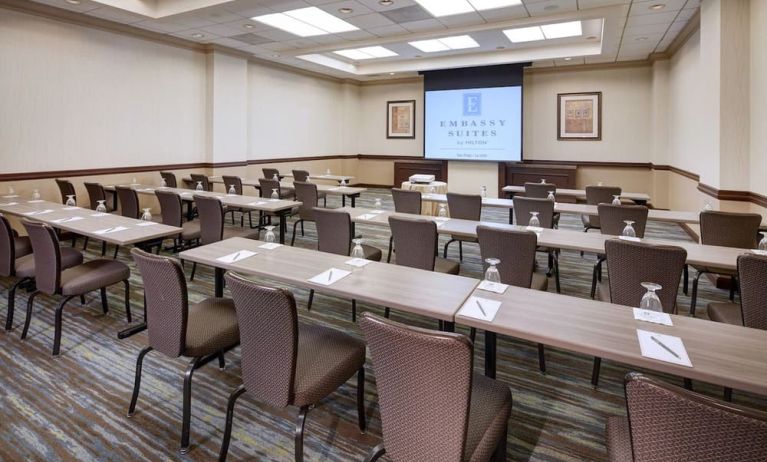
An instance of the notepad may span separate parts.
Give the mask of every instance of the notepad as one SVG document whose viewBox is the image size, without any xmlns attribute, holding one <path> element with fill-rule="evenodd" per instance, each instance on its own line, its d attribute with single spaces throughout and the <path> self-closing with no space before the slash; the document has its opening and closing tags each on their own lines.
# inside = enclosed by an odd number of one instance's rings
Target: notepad
<svg viewBox="0 0 767 462">
<path fill-rule="evenodd" d="M 54 211 L 50 209 L 46 209 L 46 210 L 35 211 L 23 213 L 23 215 L 28 216 L 37 216 L 46 214 L 51 213 Z"/>
<path fill-rule="evenodd" d="M 246 205 L 253 206 L 259 206 L 267 204 L 267 202 L 265 201 L 260 201 L 256 202 L 251 202 Z"/>
<path fill-rule="evenodd" d="M 32 200 L 26 201 L 29 203 L 41 203 L 45 201 L 41 199 L 34 199 L 36 200 Z"/>
<path fill-rule="evenodd" d="M 69 211 L 76 210 L 80 210 L 80 207 L 74 206 L 69 206 L 67 207 L 63 207 L 62 210 Z"/>
<path fill-rule="evenodd" d="M 15 194 L 11 195 L 6 195 L 2 196 L 2 197 L 7 199 L 20 197 L 19 195 Z"/>
<path fill-rule="evenodd" d="M 377 215 L 373 213 L 364 213 L 366 214 L 359 215 L 357 218 L 357 219 L 362 220 L 371 220 L 375 218 L 376 218 Z"/>
<path fill-rule="evenodd" d="M 156 190 L 153 188 L 142 188 L 144 189 L 140 189 L 137 191 L 149 192 L 153 192 Z"/>
<path fill-rule="evenodd" d="M 502 294 L 506 291 L 509 286 L 505 284 L 492 282 L 484 280 L 476 287 L 479 289 L 500 294 Z"/>
<path fill-rule="evenodd" d="M 8 202 L 10 203 L 0 204 L 0 206 L 11 206 L 18 205 L 18 202 Z"/>
<path fill-rule="evenodd" d="M 84 218 L 79 216 L 75 216 L 73 217 L 63 218 L 61 219 L 53 220 L 53 223 L 55 223 L 59 224 L 71 222 L 78 221 L 83 219 Z"/>
<path fill-rule="evenodd" d="M 215 260 L 225 263 L 234 263 L 258 254 L 252 251 L 246 250 L 241 250 L 218 258 Z"/>
<path fill-rule="evenodd" d="M 360 268 L 365 266 L 370 263 L 371 263 L 371 261 L 363 258 L 353 258 L 351 259 L 344 262 L 344 263 L 351 266 Z"/>
<path fill-rule="evenodd" d="M 501 305 L 502 302 L 473 296 L 471 296 L 464 304 L 460 310 L 460 314 L 464 316 L 487 321 L 492 321 L 496 315 Z"/>
<path fill-rule="evenodd" d="M 526 226 L 526 230 L 531 231 L 537 234 L 540 234 L 543 230 L 545 228 L 540 227 L 528 226 Z"/>
<path fill-rule="evenodd" d="M 375 210 L 368 212 L 371 214 L 380 214 L 385 212 L 382 210 Z"/>
<path fill-rule="evenodd" d="M 96 213 L 89 216 L 94 217 L 104 217 L 110 215 L 107 213 Z"/>
<path fill-rule="evenodd" d="M 118 226 L 116 227 L 115 227 L 94 231 L 94 234 L 100 235 L 109 234 L 126 230 L 129 228 L 122 226 Z"/>
<path fill-rule="evenodd" d="M 264 249 L 268 250 L 272 250 L 278 248 L 282 246 L 282 244 L 276 243 L 266 243 L 261 245 L 258 247 Z"/>
<path fill-rule="evenodd" d="M 757 255 L 763 256 L 767 256 L 767 251 L 763 250 L 754 249 L 750 249 L 750 252 Z M 10 205 L 14 205 L 12 204 L 7 204 Z"/>
<path fill-rule="evenodd" d="M 637 334 L 640 346 L 642 356 L 662 361 L 689 367 L 693 367 L 685 348 L 682 339 L 678 337 L 637 329 Z"/>
<path fill-rule="evenodd" d="M 136 226 L 143 227 L 155 225 L 159 224 L 157 222 L 149 221 L 144 221 L 142 223 L 138 223 Z"/>
<path fill-rule="evenodd" d="M 641 242 L 641 239 L 637 237 L 621 236 L 619 236 L 618 239 L 633 242 Z"/>
<path fill-rule="evenodd" d="M 666 313 L 654 311 L 638 308 L 633 308 L 634 319 L 641 321 L 665 325 L 669 326 L 673 326 L 673 324 L 670 315 Z"/>
<path fill-rule="evenodd" d="M 336 268 L 332 268 L 309 279 L 309 281 L 318 284 L 329 286 L 349 275 L 352 272 Z"/>
</svg>

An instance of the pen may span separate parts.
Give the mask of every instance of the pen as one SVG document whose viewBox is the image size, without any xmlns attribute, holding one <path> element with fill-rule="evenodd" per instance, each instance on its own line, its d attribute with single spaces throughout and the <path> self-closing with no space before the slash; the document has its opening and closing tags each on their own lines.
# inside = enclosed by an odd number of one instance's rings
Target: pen
<svg viewBox="0 0 767 462">
<path fill-rule="evenodd" d="M 102 233 L 102 234 L 106 234 L 115 228 L 109 228 L 105 230 Z"/>
<path fill-rule="evenodd" d="M 332 275 L 332 269 L 331 269 L 328 274 L 328 282 L 331 281 Z"/>
<path fill-rule="evenodd" d="M 482 312 L 483 316 L 487 316 L 487 315 L 479 301 L 475 299 L 475 301 L 481 312 Z"/>
<path fill-rule="evenodd" d="M 651 336 L 651 339 L 660 346 L 677 358 L 681 360 L 681 357 L 667 346 L 659 340 L 654 336 Z"/>
<path fill-rule="evenodd" d="M 233 262 L 237 261 L 237 257 L 239 256 L 241 252 L 237 252 L 232 259 L 232 263 Z"/>
</svg>

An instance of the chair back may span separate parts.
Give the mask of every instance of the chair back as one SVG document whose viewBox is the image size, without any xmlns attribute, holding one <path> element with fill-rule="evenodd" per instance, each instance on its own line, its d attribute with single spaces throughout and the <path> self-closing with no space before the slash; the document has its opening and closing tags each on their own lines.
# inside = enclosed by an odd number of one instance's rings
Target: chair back
<svg viewBox="0 0 767 462">
<path fill-rule="evenodd" d="M 0 277 L 9 277 L 15 275 L 15 261 L 16 257 L 15 253 L 14 236 L 12 228 L 7 218 L 2 214 L 0 214 Z"/>
<path fill-rule="evenodd" d="M 200 222 L 200 239 L 202 245 L 210 244 L 222 240 L 223 236 L 224 222 L 224 211 L 222 203 L 218 198 L 198 195 L 194 195 L 194 200 L 197 206 Z"/>
<path fill-rule="evenodd" d="M 67 197 L 68 195 L 72 195 L 76 197 L 76 193 L 75 189 L 73 185 L 69 180 L 59 179 L 55 179 L 60 192 L 61 198 L 61 203 L 65 204 L 68 198 Z"/>
<path fill-rule="evenodd" d="M 230 187 L 234 185 L 235 194 L 242 195 L 243 193 L 243 188 L 242 179 L 238 176 L 223 175 L 222 177 L 226 193 L 230 193 Z"/>
<path fill-rule="evenodd" d="M 176 188 L 178 187 L 176 177 L 174 173 L 165 171 L 161 171 L 160 174 L 162 179 L 164 179 L 167 187 Z"/>
<path fill-rule="evenodd" d="M 526 182 L 524 185 L 525 191 L 525 197 L 531 198 L 546 199 L 548 198 L 548 194 L 551 190 L 555 193 L 557 188 L 555 184 L 543 182 L 545 183 Z"/>
<path fill-rule="evenodd" d="M 537 242 L 537 237 L 534 232 L 503 229 L 481 225 L 476 228 L 483 262 L 489 258 L 496 258 L 501 261 L 497 266 L 502 283 L 518 287 L 530 288 L 535 267 L 535 261 Z"/>
<path fill-rule="evenodd" d="M 598 205 L 602 203 L 611 204 L 615 195 L 621 195 L 622 191 L 621 187 L 609 186 L 586 186 L 585 191 L 587 204 L 592 205 Z"/>
<path fill-rule="evenodd" d="M 738 213 L 715 211 L 702 211 L 700 215 L 701 244 L 737 248 L 752 249 L 757 247 L 757 238 L 762 219 L 761 215 L 753 213 Z"/>
<path fill-rule="evenodd" d="M 274 189 L 276 189 L 280 198 L 282 197 L 280 185 L 279 181 L 271 179 L 265 178 L 261 178 L 259 181 L 260 193 L 260 197 L 265 198 L 271 197 L 272 191 Z"/>
<path fill-rule="evenodd" d="M 624 221 L 628 220 L 634 222 L 633 227 L 638 238 L 644 238 L 648 214 L 648 207 L 639 205 L 614 205 L 607 203 L 598 204 L 598 211 L 601 233 L 607 235 L 613 235 L 620 236 L 626 225 Z"/>
<path fill-rule="evenodd" d="M 48 225 L 38 222 L 23 219 L 22 222 L 30 239 L 33 250 L 35 269 L 35 280 L 37 289 L 42 292 L 51 295 L 56 294 L 60 291 L 61 275 L 61 253 L 59 245 L 59 241 L 54 229 Z"/>
<path fill-rule="evenodd" d="M 106 201 L 106 193 L 104 187 L 99 183 L 89 182 L 85 182 L 84 185 L 89 196 L 90 208 L 94 210 L 97 208 L 99 201 Z"/>
<path fill-rule="evenodd" d="M 292 170 L 294 181 L 302 182 L 306 182 L 308 180 L 309 176 L 310 175 L 308 171 L 304 170 Z"/>
<path fill-rule="evenodd" d="M 482 199 L 481 195 L 452 193 L 447 193 L 447 200 L 449 212 L 451 218 L 462 219 L 474 221 L 479 221 L 481 217 L 482 205 Z"/>
<path fill-rule="evenodd" d="M 209 180 L 207 175 L 201 174 L 192 173 L 190 175 L 192 182 L 192 189 L 196 189 L 198 182 L 202 182 L 203 190 L 208 192 L 212 191 L 212 186 Z"/>
<path fill-rule="evenodd" d="M 246 389 L 260 400 L 274 406 L 284 407 L 293 402 L 294 396 L 293 390 L 298 348 L 298 318 L 295 300 L 292 293 L 285 289 L 264 287 L 237 274 L 229 272 L 225 276 L 227 284 L 230 289 L 235 305 L 240 334 L 242 380 Z"/>
<path fill-rule="evenodd" d="M 183 354 L 186 347 L 185 343 L 188 318 L 188 295 L 186 282 L 183 270 L 178 260 L 163 256 L 155 255 L 134 247 L 131 252 L 143 280 L 149 345 L 155 349 L 170 357 L 177 357 Z"/>
<path fill-rule="evenodd" d="M 130 187 L 120 186 L 115 186 L 115 188 L 120 207 L 120 214 L 125 217 L 136 219 L 139 218 L 139 211 L 140 209 L 138 195 L 136 191 Z"/>
<path fill-rule="evenodd" d="M 318 194 L 317 185 L 313 183 L 309 183 L 301 181 L 294 181 L 296 200 L 302 203 L 299 207 L 299 215 L 301 219 L 308 221 L 314 221 L 313 209 L 318 206 Z"/>
<path fill-rule="evenodd" d="M 262 168 L 263 175 L 264 179 L 267 179 L 272 180 L 276 174 L 280 178 L 279 170 L 275 168 Z"/>
<path fill-rule="evenodd" d="M 315 207 L 313 212 L 318 238 L 318 251 L 347 256 L 351 254 L 352 225 L 350 214 L 342 210 L 334 209 L 330 209 Z"/>
<path fill-rule="evenodd" d="M 636 373 L 628 373 L 624 384 L 633 458 L 633 462 L 717 461 L 746 461 L 753 462 L 767 460 L 767 413 L 721 401 Z M 696 431 L 687 431 L 693 425 Z"/>
<path fill-rule="evenodd" d="M 161 215 L 163 224 L 176 227 L 181 227 L 183 214 L 182 205 L 182 200 L 180 195 L 172 191 L 158 189 L 154 190 L 161 209 Z"/>
<path fill-rule="evenodd" d="M 375 373 L 384 442 L 387 454 L 392 460 L 457 462 L 462 460 L 466 444 L 472 381 L 472 343 L 462 334 L 440 332 L 398 324 L 367 312 L 362 315 L 359 325 L 364 335 L 370 352 Z"/>
<path fill-rule="evenodd" d="M 389 222 L 396 252 L 396 264 L 430 271 L 434 271 L 438 238 L 436 224 L 430 220 L 418 218 L 409 218 L 393 216 L 389 216 Z"/>
<path fill-rule="evenodd" d="M 395 211 L 401 213 L 415 214 L 420 215 L 421 213 L 421 194 L 419 191 L 399 189 L 400 188 L 392 188 L 392 195 L 394 203 Z"/>
<path fill-rule="evenodd" d="M 528 226 L 532 216 L 530 212 L 538 212 L 538 217 L 541 227 L 551 229 L 554 223 L 554 202 L 547 199 L 523 197 L 515 197 L 513 200 L 515 223 L 520 226 Z"/>
<path fill-rule="evenodd" d="M 641 243 L 612 239 L 605 242 L 606 259 L 608 268 L 609 291 L 612 303 L 634 307 L 639 307 L 642 297 L 647 291 L 640 284 L 648 281 L 661 285 L 662 289 L 656 292 L 661 302 L 664 313 L 677 313 L 676 305 L 678 288 L 687 254 L 686 250 L 680 247 L 672 246 L 660 246 Z"/>
<path fill-rule="evenodd" d="M 747 327 L 767 330 L 767 283 L 767 257 L 750 254 L 744 254 L 738 257 L 738 278 L 740 289 L 742 316 L 745 328 Z"/>
</svg>

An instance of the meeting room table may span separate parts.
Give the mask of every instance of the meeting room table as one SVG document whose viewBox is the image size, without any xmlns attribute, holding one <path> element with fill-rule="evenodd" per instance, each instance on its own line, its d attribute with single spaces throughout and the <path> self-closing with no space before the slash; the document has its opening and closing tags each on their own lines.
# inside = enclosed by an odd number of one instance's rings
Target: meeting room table
<svg viewBox="0 0 767 462">
<path fill-rule="evenodd" d="M 621 192 L 620 198 L 630 200 L 640 205 L 645 205 L 650 202 L 650 197 L 647 193 L 629 192 Z M 586 190 L 561 188 L 556 188 L 556 195 L 561 196 L 571 197 L 577 200 L 586 200 Z M 502 188 L 502 191 L 510 198 L 519 193 L 524 193 L 525 189 L 524 186 L 507 185 Z"/>
</svg>

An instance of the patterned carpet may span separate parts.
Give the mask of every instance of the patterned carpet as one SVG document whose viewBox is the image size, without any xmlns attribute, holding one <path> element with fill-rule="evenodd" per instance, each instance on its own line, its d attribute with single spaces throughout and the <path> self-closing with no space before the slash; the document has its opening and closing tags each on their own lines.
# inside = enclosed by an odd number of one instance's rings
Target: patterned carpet
<svg viewBox="0 0 767 462">
<path fill-rule="evenodd" d="M 106 461 L 215 460 L 220 448 L 227 396 L 240 384 L 239 348 L 227 355 L 227 368 L 221 372 L 213 362 L 194 373 L 191 450 L 185 457 L 178 453 L 181 416 L 181 387 L 187 359 L 170 359 L 153 351 L 145 361 L 142 388 L 135 417 L 125 418 L 132 388 L 136 356 L 146 342 L 145 332 L 125 340 L 117 340 L 116 332 L 126 327 L 121 285 L 109 290 L 110 313 L 102 315 L 97 292 L 87 298 L 85 307 L 75 302 L 65 309 L 61 357 L 50 357 L 53 334 L 53 299 L 38 296 L 28 340 L 19 339 L 27 293 L 20 291 L 14 331 L 0 333 L 0 461 Z M 589 382 L 593 358 L 547 347 L 547 375 L 538 373 L 536 345 L 500 336 L 498 346 L 498 378 L 511 386 L 514 402 L 509 427 L 508 461 L 605 461 L 603 430 L 606 416 L 624 414 L 622 379 L 629 368 L 605 360 L 599 388 L 594 391 Z M 366 392 L 369 426 L 367 434 L 361 435 L 356 427 L 355 378 L 309 413 L 305 435 L 305 458 L 309 461 L 360 461 L 380 440 L 381 431 L 376 402 L 375 376 L 368 361 Z M 296 409 L 275 409 L 261 404 L 246 394 L 238 402 L 229 460 L 292 460 Z M 294 288 L 302 319 L 361 335 L 351 320 L 349 301 L 317 295 L 311 313 L 305 309 L 308 292 Z M 564 251 L 561 258 L 562 293 L 588 298 L 594 256 Z M 189 289 L 192 302 L 213 293 L 212 270 L 200 267 Z M 461 275 L 481 277 L 477 245 L 465 244 Z M 678 226 L 650 222 L 646 236 L 685 240 L 690 239 Z M 386 250 L 389 236 L 387 229 L 358 226 L 367 243 Z M 358 206 L 371 206 L 375 198 L 381 198 L 385 208 L 393 208 L 389 191 L 372 189 L 358 200 Z M 134 270 L 131 282 L 134 313 L 141 317 L 142 281 Z M 726 300 L 726 292 L 715 289 L 707 281 L 702 283 L 700 307 L 710 300 Z M 394 320 L 436 329 L 436 321 L 394 311 Z M 767 410 L 767 399 L 735 391 L 735 402 Z M 304 238 L 297 238 L 297 247 L 313 248 L 317 242 L 313 224 L 307 224 Z M 561 228 L 582 229 L 578 216 L 562 215 Z M 485 210 L 483 220 L 507 222 L 506 211 Z M 476 366 L 481 372 L 483 344 L 480 334 L 475 345 Z M 720 397 L 721 388 L 697 383 L 696 390 Z M 679 292 L 680 311 L 686 313 L 690 299 Z M 99 257 L 99 243 L 92 243 L 86 258 Z M 361 304 L 358 309 L 382 313 L 382 307 Z M 135 268 L 126 249 L 122 249 L 119 258 Z M 328 206 L 340 207 L 340 200 L 330 196 Z M 5 319 L 6 301 L 3 291 L 0 311 Z M 457 259 L 457 245 L 452 245 L 450 257 Z M 674 383 L 682 383 L 678 377 L 661 376 Z M 10 281 L 1 281 L 6 289 Z"/>
</svg>

